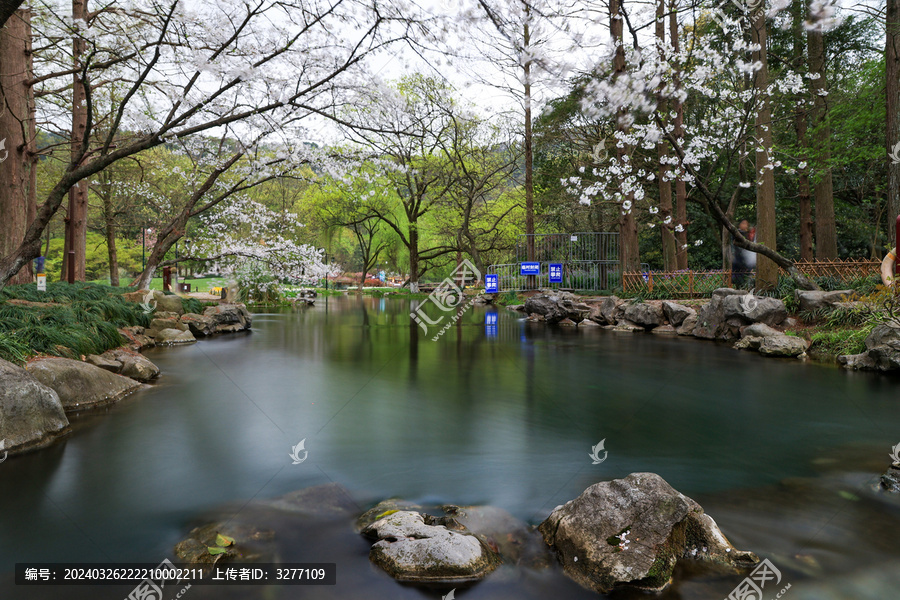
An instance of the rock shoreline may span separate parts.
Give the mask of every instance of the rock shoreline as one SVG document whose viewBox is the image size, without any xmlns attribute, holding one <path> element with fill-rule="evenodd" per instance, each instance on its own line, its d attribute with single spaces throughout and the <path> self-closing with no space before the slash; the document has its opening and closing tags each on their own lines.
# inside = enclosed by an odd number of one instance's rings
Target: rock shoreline
<svg viewBox="0 0 900 600">
<path fill-rule="evenodd" d="M 122 295 L 129 301 L 144 302 L 151 298 L 159 310 L 154 313 L 150 328 L 136 326 L 119 329 L 126 344 L 98 355 L 88 355 L 84 361 L 54 357 L 35 357 L 22 367 L 0 359 L 0 451 L 11 457 L 46 447 L 71 432 L 67 415 L 105 407 L 120 401 L 159 377 L 160 369 L 140 353 L 145 348 L 196 342 L 198 337 L 249 330 L 253 319 L 243 304 L 221 304 L 206 308 L 202 314 L 184 313 L 180 296 L 167 296 L 159 292 L 139 291 Z"/>
<path fill-rule="evenodd" d="M 509 307 L 526 314 L 529 321 L 542 322 L 564 326 L 590 327 L 599 326 L 605 329 L 622 332 L 649 332 L 661 335 L 691 336 L 696 338 L 732 342 L 735 348 L 756 351 L 765 356 L 807 358 L 808 341 L 786 334 L 783 328 L 791 323 L 784 304 L 780 299 L 755 296 L 746 291 L 720 287 L 713 292 L 710 301 L 697 309 L 671 301 L 654 301 L 632 302 L 613 296 L 601 298 L 580 298 L 568 292 L 544 292 L 528 298 L 523 306 Z"/>
</svg>

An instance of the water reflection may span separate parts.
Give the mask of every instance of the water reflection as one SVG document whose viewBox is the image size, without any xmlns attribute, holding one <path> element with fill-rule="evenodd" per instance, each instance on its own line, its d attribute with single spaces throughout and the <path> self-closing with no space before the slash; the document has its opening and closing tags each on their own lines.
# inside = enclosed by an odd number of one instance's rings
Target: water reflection
<svg viewBox="0 0 900 600">
<path fill-rule="evenodd" d="M 76 420 L 71 438 L 46 450 L 0 464 L 0 591 L 7 592 L 13 563 L 28 560 L 162 560 L 200 515 L 224 503 L 269 498 L 300 488 L 333 481 L 348 486 L 361 506 L 395 495 L 419 502 L 496 505 L 533 524 L 593 483 L 639 471 L 657 471 L 676 488 L 701 502 L 739 546 L 776 558 L 784 571 L 800 579 L 851 571 L 864 564 L 897 557 L 898 511 L 860 490 L 881 469 L 900 429 L 895 379 L 761 357 L 706 342 L 529 323 L 503 308 L 473 306 L 434 342 L 437 326 L 424 333 L 409 314 L 420 305 L 389 298 L 336 297 L 315 306 L 255 315 L 252 333 L 211 339 L 192 346 L 147 352 L 165 373 L 159 384 L 102 413 Z M 380 598 L 441 597 L 396 585 L 367 567 L 365 542 L 341 529 L 324 533 L 285 524 L 288 540 L 317 539 L 315 547 L 284 545 L 285 558 L 328 554 L 345 567 L 344 586 L 334 590 L 303 591 L 305 597 Z M 590 598 L 555 572 L 505 572 L 466 592 L 468 598 Z M 697 572 L 669 593 L 669 598 L 723 598 L 739 581 Z M 604 438 L 610 458 L 600 465 L 591 465 L 590 448 Z M 309 459 L 292 466 L 290 449 L 305 438 Z M 447 316 L 432 304 L 421 306 L 432 321 Z M 822 471 L 823 457 L 835 468 Z"/>
</svg>

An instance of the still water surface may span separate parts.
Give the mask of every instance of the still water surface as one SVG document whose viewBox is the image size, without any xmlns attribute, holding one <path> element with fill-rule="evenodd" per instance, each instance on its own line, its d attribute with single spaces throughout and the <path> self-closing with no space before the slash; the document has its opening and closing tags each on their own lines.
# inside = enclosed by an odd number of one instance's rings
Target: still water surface
<svg viewBox="0 0 900 600">
<path fill-rule="evenodd" d="M 252 332 L 216 338 L 185 347 L 147 351 L 164 373 L 159 383 L 100 413 L 75 418 L 73 436 L 50 448 L 0 465 L 0 598 L 123 598 L 122 588 L 20 588 L 10 579 L 15 562 L 160 562 L 205 513 L 223 505 L 273 497 L 316 484 L 335 482 L 348 487 L 362 510 L 384 498 L 397 497 L 428 504 L 490 504 L 534 525 L 595 482 L 651 470 L 702 504 L 736 545 L 772 559 L 789 581 L 820 580 L 900 558 L 900 507 L 870 492 L 870 483 L 887 467 L 889 448 L 900 441 L 900 387 L 895 377 L 845 372 L 823 365 L 769 359 L 698 340 L 551 327 L 523 322 L 515 312 L 476 307 L 436 342 L 409 323 L 409 303 L 402 300 L 346 297 L 321 299 L 316 307 L 255 315 Z M 188 598 L 439 598 L 448 591 L 401 586 L 368 564 L 366 542 L 347 528 L 306 528 L 284 523 L 282 560 L 338 563 L 338 585 L 330 588 L 190 589 Z M 597 598 L 568 581 L 559 571 L 504 568 L 459 596 L 472 599 Z M 741 578 L 687 571 L 664 597 L 702 600 L 725 597 Z M 604 439 L 609 455 L 601 465 L 591 465 L 590 448 Z M 301 465 L 291 465 L 290 449 L 303 439 L 309 455 Z M 496 313 L 496 326 L 485 324 L 487 313 Z"/>
</svg>

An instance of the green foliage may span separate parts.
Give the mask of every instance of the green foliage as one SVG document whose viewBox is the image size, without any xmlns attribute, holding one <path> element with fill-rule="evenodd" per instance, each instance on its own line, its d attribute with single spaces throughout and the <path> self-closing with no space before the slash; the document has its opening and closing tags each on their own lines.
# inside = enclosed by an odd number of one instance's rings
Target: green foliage
<svg viewBox="0 0 900 600">
<path fill-rule="evenodd" d="M 148 326 L 150 319 L 138 304 L 126 301 L 120 296 L 123 290 L 94 284 L 74 284 L 50 283 L 47 292 L 38 292 L 33 284 L 9 286 L 0 291 L 0 358 L 21 364 L 27 356 L 39 354 L 77 358 L 87 354 L 98 354 L 121 345 L 123 341 L 117 328 L 134 325 Z M 37 303 L 24 305 L 8 302 L 13 299 Z"/>
<path fill-rule="evenodd" d="M 203 305 L 200 301 L 195 298 L 182 298 L 182 305 L 185 312 L 186 313 L 202 314 L 204 309 Z"/>
<path fill-rule="evenodd" d="M 516 291 L 507 291 L 498 295 L 496 302 L 500 305 L 505 306 L 519 304 L 520 302 L 518 294 Z"/>
<path fill-rule="evenodd" d="M 812 334 L 810 350 L 818 353 L 836 356 L 861 353 L 865 351 L 865 341 L 875 324 L 870 324 L 858 329 L 845 329 L 816 331 Z"/>
</svg>

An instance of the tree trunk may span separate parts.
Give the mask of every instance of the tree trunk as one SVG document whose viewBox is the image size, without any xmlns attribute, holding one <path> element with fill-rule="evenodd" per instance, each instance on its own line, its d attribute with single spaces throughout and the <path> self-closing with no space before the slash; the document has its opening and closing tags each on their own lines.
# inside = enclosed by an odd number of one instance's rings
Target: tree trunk
<svg viewBox="0 0 900 600">
<path fill-rule="evenodd" d="M 753 51 L 753 60 L 763 66 L 754 74 L 754 86 L 757 96 L 757 110 L 755 122 L 755 133 L 757 140 L 757 148 L 763 148 L 756 151 L 756 177 L 762 178 L 762 185 L 757 185 L 757 225 L 756 242 L 776 251 L 776 229 L 774 169 L 769 167 L 774 160 L 770 155 L 772 147 L 772 127 L 771 110 L 768 92 L 767 38 L 765 9 L 757 8 L 751 31 L 752 43 L 760 49 Z M 777 286 L 779 269 L 777 264 L 765 256 L 759 256 L 757 263 L 756 289 L 770 290 Z"/>
<path fill-rule="evenodd" d="M 686 208 L 687 190 L 680 166 L 676 172 L 675 187 L 675 223 L 681 224 L 683 228 L 681 232 L 675 232 L 676 246 L 676 261 L 678 270 L 688 269 L 687 219 Z M 674 51 L 678 52 L 680 48 L 678 24 L 677 19 L 676 0 L 671 0 L 669 8 L 670 39 Z M 677 139 L 682 139 L 684 135 L 683 123 L 684 119 L 684 110 L 683 103 L 676 99 L 672 99 L 675 115 L 673 133 Z M 680 82 L 680 73 L 676 70 L 673 75 L 673 79 L 676 89 L 681 87 Z"/>
<path fill-rule="evenodd" d="M 837 247 L 832 178 L 830 163 L 831 157 L 830 143 L 831 133 L 825 97 L 819 93 L 826 90 L 826 83 L 824 63 L 824 41 L 822 32 L 808 31 L 807 37 L 810 73 L 819 74 L 818 78 L 809 81 L 814 103 L 812 118 L 815 171 L 814 179 L 816 259 L 832 260 L 837 258 Z"/>
<path fill-rule="evenodd" d="M 798 206 L 799 228 L 799 245 L 800 259 L 806 261 L 813 260 L 813 229 L 812 210 L 809 179 L 809 159 L 807 133 L 808 125 L 807 120 L 806 97 L 802 92 L 795 96 L 794 125 L 799 151 L 799 160 L 806 165 L 798 168 Z M 794 2 L 792 6 L 792 30 L 794 59 L 792 65 L 795 72 L 804 73 L 808 71 L 806 56 L 806 47 L 803 24 L 806 16 L 806 5 L 802 2 Z"/>
<path fill-rule="evenodd" d="M 103 197 L 104 203 L 104 213 L 106 225 L 106 235 L 108 251 L 110 282 L 110 286 L 117 287 L 120 285 L 119 279 L 116 240 L 116 226 L 114 216 L 114 209 L 112 201 L 113 193 L 108 186 Z"/>
<path fill-rule="evenodd" d="M 34 214 L 33 204 L 35 191 L 33 183 L 34 161 L 28 150 L 32 150 L 34 125 L 34 106 L 31 88 L 25 84 L 29 74 L 30 11 L 19 11 L 8 20 L 6 26 L 0 30 L 0 113 L 0 130 L 4 135 L 0 152 L 0 180 L 3 184 L 0 188 L 0 257 L 14 252 L 23 239 L 26 230 Z M 8 283 L 15 284 L 32 282 L 31 263 L 29 262 L 15 271 Z"/>
<path fill-rule="evenodd" d="M 666 175 L 670 168 L 666 161 L 668 154 L 666 141 L 662 139 L 657 144 L 658 159 L 659 215 L 664 222 L 667 217 L 673 217 L 672 194 L 671 182 Z M 670 226 L 662 226 L 661 230 L 664 271 L 674 271 L 678 269 L 676 256 L 677 252 L 677 242 L 673 230 Z M 666 0 L 658 0 L 657 5 L 655 32 L 660 47 L 665 44 L 665 16 Z M 663 114 L 668 114 L 667 103 L 662 94 L 658 92 L 659 111 Z M 663 54 L 662 47 L 659 54 Z"/>
<path fill-rule="evenodd" d="M 619 229 L 620 271 L 622 273 L 640 271 L 640 262 L 637 231 L 634 215 L 634 200 L 633 193 L 623 194 L 623 206 L 619 206 Z M 621 0 L 611 0 L 609 5 L 610 13 L 610 33 L 617 46 L 614 58 L 614 77 L 617 78 L 625 69 L 625 53 L 623 43 L 623 21 L 619 13 Z M 624 118 L 627 112 L 623 109 L 619 109 L 617 116 L 617 129 L 621 132 L 627 131 L 628 126 Z M 621 163 L 630 150 L 626 147 L 619 148 L 617 143 L 617 157 Z M 623 210 L 624 203 L 628 203 L 629 210 Z"/>
<path fill-rule="evenodd" d="M 886 106 L 887 110 L 886 129 L 887 150 L 899 159 L 888 161 L 888 220 L 887 225 L 892 247 L 896 247 L 894 222 L 900 211 L 900 0 L 887 0 L 886 9 L 886 21 L 887 29 L 885 54 L 886 66 Z"/>
<path fill-rule="evenodd" d="M 419 235 L 417 221 L 410 221 L 408 238 L 409 242 L 408 247 L 410 267 L 410 293 L 418 293 L 419 289 L 419 256 L 418 247 Z"/>
<path fill-rule="evenodd" d="M 526 243 L 527 261 L 535 261 L 534 197 L 533 180 L 533 147 L 531 69 L 531 60 L 526 60 L 523 66 L 524 76 L 524 111 L 525 115 L 524 140 L 525 181 Z M 523 2 L 526 19 L 524 29 L 523 48 L 530 48 L 531 33 L 528 21 L 531 9 L 529 2 Z M 536 287 L 536 281 L 534 276 L 528 276 L 526 286 L 529 290 Z"/>
<path fill-rule="evenodd" d="M 69 201 L 64 256 L 68 257 L 68 252 L 74 250 L 75 254 L 74 280 L 85 281 L 86 258 L 87 204 L 88 184 L 87 180 L 80 180 L 69 191 Z M 72 160 L 80 164 L 83 153 L 82 143 L 87 124 L 87 108 L 85 91 L 80 72 L 76 72 L 73 76 L 71 151 Z M 76 36 L 73 40 L 73 66 L 79 69 L 85 50 L 85 41 Z M 85 20 L 88 9 L 87 0 L 72 0 L 72 15 L 75 20 Z M 68 259 L 63 259 L 63 277 L 68 279 Z"/>
</svg>

